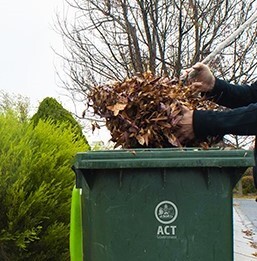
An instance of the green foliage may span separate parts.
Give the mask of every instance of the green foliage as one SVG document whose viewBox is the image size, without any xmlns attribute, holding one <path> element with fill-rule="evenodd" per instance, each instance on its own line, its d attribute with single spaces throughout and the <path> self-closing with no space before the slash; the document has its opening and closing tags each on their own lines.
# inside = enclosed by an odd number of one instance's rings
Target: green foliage
<svg viewBox="0 0 257 261">
<path fill-rule="evenodd" d="M 244 173 L 243 176 L 252 176 L 253 174 L 253 168 L 252 167 L 248 167 Z"/>
<path fill-rule="evenodd" d="M 257 191 L 254 185 L 253 176 L 243 176 L 242 178 L 242 182 L 243 194 L 245 195 L 250 194 L 257 193 Z"/>
<path fill-rule="evenodd" d="M 87 142 L 82 132 L 82 129 L 78 122 L 76 121 L 70 112 L 69 112 L 59 103 L 55 99 L 51 97 L 46 97 L 40 104 L 38 110 L 31 119 L 35 126 L 37 125 L 40 119 L 43 120 L 50 120 L 54 123 L 57 124 L 64 123 L 68 126 L 71 126 L 74 133 L 79 138 L 83 138 L 86 143 L 88 143 Z"/>
<path fill-rule="evenodd" d="M 12 113 L 2 113 L 0 116 L 0 163 L 0 211 L 1 215 L 0 224 L 0 261 L 10 261 L 30 260 L 37 261 L 47 260 L 62 261 L 69 260 L 69 236 L 70 208 L 71 192 L 74 185 L 74 174 L 71 168 L 74 156 L 79 151 L 86 151 L 88 148 L 83 139 L 77 139 L 74 142 L 74 133 L 72 127 L 67 127 L 67 124 L 62 124 L 56 125 L 49 121 L 38 120 L 37 125 L 34 126 L 27 121 L 22 121 Z"/>
</svg>

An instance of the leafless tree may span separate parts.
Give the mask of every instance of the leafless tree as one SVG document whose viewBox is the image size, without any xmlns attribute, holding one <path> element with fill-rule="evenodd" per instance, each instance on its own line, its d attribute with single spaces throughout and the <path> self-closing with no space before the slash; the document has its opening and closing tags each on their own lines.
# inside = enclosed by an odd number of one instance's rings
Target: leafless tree
<svg viewBox="0 0 257 261">
<path fill-rule="evenodd" d="M 66 52 L 62 57 L 65 62 L 65 72 L 68 77 L 63 79 L 65 87 L 75 98 L 75 93 L 82 94 L 82 99 L 86 99 L 87 91 L 100 83 L 116 80 L 122 80 L 127 77 L 150 70 L 157 75 L 167 75 L 178 78 L 183 68 L 187 68 L 195 63 L 204 59 L 218 44 L 226 39 L 232 32 L 253 15 L 257 0 L 175 0 L 66 0 L 70 9 L 74 11 L 75 17 L 73 21 L 66 17 L 58 16 L 56 26 L 63 37 Z M 257 34 L 257 24 L 253 23 L 212 61 L 210 65 L 217 76 L 235 83 L 253 81 L 257 76 L 257 62 L 256 58 L 257 48 L 256 42 Z"/>
<path fill-rule="evenodd" d="M 163 75 L 178 76 L 181 70 L 190 66 L 196 62 L 200 61 L 214 49 L 217 44 L 225 39 L 241 24 L 251 16 L 256 1 L 242 0 L 231 1 L 225 0 L 175 0 L 91 0 L 67 0 L 69 5 L 76 13 L 73 25 L 67 18 L 58 16 L 57 26 L 62 35 L 67 52 L 64 56 L 66 63 L 66 71 L 70 79 L 69 89 L 73 92 L 78 91 L 83 93 L 96 84 L 112 80 L 121 80 L 132 75 L 149 70 L 156 74 Z M 257 62 L 255 58 L 256 50 L 256 24 L 253 24 L 212 62 L 212 66 L 223 77 L 235 82 L 248 81 L 256 77 L 255 73 Z"/>
</svg>

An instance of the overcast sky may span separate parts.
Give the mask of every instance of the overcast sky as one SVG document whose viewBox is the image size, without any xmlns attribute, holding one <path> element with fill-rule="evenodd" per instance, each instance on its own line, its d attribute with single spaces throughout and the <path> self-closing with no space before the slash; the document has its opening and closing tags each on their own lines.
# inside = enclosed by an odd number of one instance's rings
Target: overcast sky
<svg viewBox="0 0 257 261">
<path fill-rule="evenodd" d="M 52 47 L 58 51 L 62 51 L 62 42 L 61 38 L 54 30 L 54 22 L 56 13 L 63 11 L 63 0 L 44 0 L 40 1 L 30 0 L 0 0 L 0 33 L 1 37 L 0 46 L 0 89 L 11 93 L 20 94 L 29 97 L 34 105 L 39 103 L 43 99 L 48 96 L 58 98 L 63 91 L 57 85 L 57 80 L 55 68 L 56 61 L 58 61 L 57 56 L 53 53 Z"/>
<path fill-rule="evenodd" d="M 63 10 L 68 8 L 63 0 L 43 0 L 39 1 L 33 0 L 0 0 L 0 33 L 1 37 L 0 46 L 0 89 L 12 94 L 18 94 L 30 98 L 33 112 L 35 112 L 40 101 L 47 97 L 55 97 L 67 109 L 74 112 L 73 106 L 70 100 L 65 95 L 64 91 L 60 86 L 60 82 L 56 74 L 56 65 L 59 73 L 62 73 L 61 62 L 52 49 L 53 47 L 58 53 L 62 53 L 63 49 L 62 39 L 54 29 L 54 24 L 56 20 L 56 13 L 62 14 Z M 109 132 L 101 131 L 92 135 L 86 134 L 87 138 L 91 140 L 106 140 L 110 139 Z M 81 115 L 83 109 L 81 107 Z"/>
</svg>

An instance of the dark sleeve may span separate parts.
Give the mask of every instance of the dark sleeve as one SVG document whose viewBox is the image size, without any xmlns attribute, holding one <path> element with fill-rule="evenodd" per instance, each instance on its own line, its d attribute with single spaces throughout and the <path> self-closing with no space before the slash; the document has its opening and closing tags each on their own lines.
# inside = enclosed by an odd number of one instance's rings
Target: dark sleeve
<svg viewBox="0 0 257 261">
<path fill-rule="evenodd" d="M 201 111 L 203 110 L 194 111 L 193 116 L 193 125 L 195 136 L 198 138 L 204 138 L 208 136 L 213 136 L 229 134 L 242 135 L 257 135 L 257 103 L 254 103 L 247 106 L 229 110 L 225 111 L 209 111 L 211 110 Z"/>
<path fill-rule="evenodd" d="M 249 105 L 249 104 L 257 102 L 257 82 L 254 83 L 250 85 L 237 85 L 231 84 L 227 82 L 216 78 L 215 85 L 212 91 L 208 93 L 207 94 L 208 99 L 210 99 L 223 106 L 230 108 L 235 108 Z"/>
</svg>

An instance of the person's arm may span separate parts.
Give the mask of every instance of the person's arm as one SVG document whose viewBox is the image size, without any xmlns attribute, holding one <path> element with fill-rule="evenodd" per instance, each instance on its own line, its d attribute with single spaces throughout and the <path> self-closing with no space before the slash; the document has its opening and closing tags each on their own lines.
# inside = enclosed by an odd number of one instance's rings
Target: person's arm
<svg viewBox="0 0 257 261">
<path fill-rule="evenodd" d="M 214 76 L 210 69 L 207 65 L 200 63 L 196 63 L 192 68 L 187 71 L 187 74 L 193 87 L 197 89 L 201 92 L 206 94 L 207 98 L 212 100 L 221 105 L 230 108 L 234 108 L 244 106 L 257 102 L 257 81 L 251 85 L 237 85 L 231 84 L 225 81 L 214 77 Z M 190 75 L 194 75 L 191 78 Z"/>
<path fill-rule="evenodd" d="M 226 111 L 211 111 L 209 110 L 205 111 L 201 110 L 197 110 L 193 112 L 193 117 L 192 121 L 193 127 L 193 132 L 196 138 L 203 138 L 209 136 L 224 135 L 228 134 L 243 135 L 257 135 L 257 102 L 246 107 L 242 107 Z"/>
<path fill-rule="evenodd" d="M 247 106 L 229 110 L 225 111 L 198 110 L 193 111 L 183 107 L 183 117 L 179 123 L 180 127 L 176 134 L 177 137 L 181 143 L 191 140 L 195 138 L 203 139 L 209 136 L 222 136 L 227 134 L 242 135 L 257 135 L 257 103 L 255 103 Z"/>
<path fill-rule="evenodd" d="M 192 111 L 188 109 L 183 109 L 183 118 L 179 121 L 180 127 L 176 134 L 181 143 L 187 140 L 190 140 L 194 138 L 204 138 L 208 136 L 213 136 L 229 134 L 242 135 L 257 135 L 257 82 L 251 85 L 232 85 L 225 81 L 215 78 L 211 72 L 208 66 L 198 63 L 192 67 L 196 72 L 195 76 L 192 79 L 192 86 L 200 91 L 205 92 L 209 99 L 214 99 L 218 104 L 234 109 L 223 111 L 212 111 L 208 110 L 206 111 L 198 110 Z"/>
<path fill-rule="evenodd" d="M 223 80 L 222 80 L 215 78 L 215 84 L 213 89 L 209 92 L 207 94 L 208 99 L 212 99 L 215 102 L 223 106 L 230 108 L 235 108 L 249 105 L 249 104 L 257 102 L 257 82 L 256 82 L 251 85 L 237 85 L 231 84 Z"/>
</svg>

